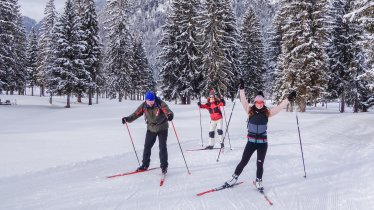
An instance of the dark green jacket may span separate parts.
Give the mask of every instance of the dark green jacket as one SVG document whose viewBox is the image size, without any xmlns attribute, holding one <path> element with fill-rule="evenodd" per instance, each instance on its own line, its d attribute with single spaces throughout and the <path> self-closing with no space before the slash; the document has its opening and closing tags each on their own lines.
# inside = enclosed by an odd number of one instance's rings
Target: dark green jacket
<svg viewBox="0 0 374 210">
<path fill-rule="evenodd" d="M 145 114 L 146 121 L 147 125 L 147 129 L 152 132 L 157 132 L 168 129 L 168 124 L 167 115 L 173 115 L 173 113 L 169 108 L 166 103 L 161 100 L 158 98 L 156 98 L 155 102 L 153 107 L 148 107 L 148 106 L 145 101 L 138 107 L 134 113 L 129 116 L 128 117 L 128 122 L 130 123 L 132 122 L 144 114 Z"/>
</svg>

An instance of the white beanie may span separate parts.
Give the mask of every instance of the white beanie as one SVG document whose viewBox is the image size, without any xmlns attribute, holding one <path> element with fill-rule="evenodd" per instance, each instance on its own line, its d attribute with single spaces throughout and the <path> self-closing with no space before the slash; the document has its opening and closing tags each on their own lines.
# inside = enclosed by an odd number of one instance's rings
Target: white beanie
<svg viewBox="0 0 374 210">
<path fill-rule="evenodd" d="M 261 95 L 257 95 L 254 100 L 255 102 L 260 101 L 264 102 L 264 97 Z"/>
</svg>

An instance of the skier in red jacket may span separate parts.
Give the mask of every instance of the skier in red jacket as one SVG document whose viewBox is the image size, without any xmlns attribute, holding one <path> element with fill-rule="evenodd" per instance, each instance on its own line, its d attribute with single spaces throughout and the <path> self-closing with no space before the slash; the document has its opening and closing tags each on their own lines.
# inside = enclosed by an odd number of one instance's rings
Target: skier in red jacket
<svg viewBox="0 0 374 210">
<path fill-rule="evenodd" d="M 220 108 L 221 106 L 225 106 L 225 102 L 224 99 L 220 99 L 216 98 L 213 90 L 211 90 L 209 95 L 208 102 L 205 104 L 201 104 L 199 101 L 197 104 L 200 108 L 204 108 L 209 110 L 211 120 L 210 123 L 209 139 L 208 146 L 204 149 L 212 149 L 214 148 L 215 138 L 215 131 L 217 127 L 217 131 L 220 141 L 221 147 L 224 147 L 223 140 L 223 132 L 222 128 L 223 124 L 222 113 Z"/>
</svg>

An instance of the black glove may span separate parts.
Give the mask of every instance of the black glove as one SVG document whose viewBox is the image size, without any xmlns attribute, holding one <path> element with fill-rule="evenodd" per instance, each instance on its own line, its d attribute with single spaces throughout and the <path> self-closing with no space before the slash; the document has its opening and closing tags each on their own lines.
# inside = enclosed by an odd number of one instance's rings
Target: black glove
<svg viewBox="0 0 374 210">
<path fill-rule="evenodd" d="M 239 81 L 239 89 L 244 89 L 244 81 L 245 80 L 241 79 Z"/>
<path fill-rule="evenodd" d="M 208 103 L 207 101 L 206 106 L 210 106 L 211 105 L 209 101 Z"/>
<path fill-rule="evenodd" d="M 224 105 L 225 105 L 225 101 L 222 97 L 221 101 L 223 104 Z"/>
<path fill-rule="evenodd" d="M 128 118 L 127 117 L 123 117 L 122 120 L 122 124 L 125 124 L 128 120 Z"/>
<path fill-rule="evenodd" d="M 293 90 L 291 92 L 287 97 L 287 99 L 291 102 L 295 100 L 296 96 L 296 92 L 297 91 Z"/>
<path fill-rule="evenodd" d="M 170 112 L 167 116 L 168 121 L 172 121 L 173 119 L 173 114 L 171 113 Z"/>
<path fill-rule="evenodd" d="M 200 106 L 201 106 L 201 102 L 198 102 L 197 105 Z"/>
</svg>

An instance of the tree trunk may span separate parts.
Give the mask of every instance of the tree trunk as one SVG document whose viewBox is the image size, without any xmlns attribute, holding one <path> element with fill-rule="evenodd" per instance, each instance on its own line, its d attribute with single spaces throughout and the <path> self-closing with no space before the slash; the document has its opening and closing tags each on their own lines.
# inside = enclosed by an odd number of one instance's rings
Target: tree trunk
<svg viewBox="0 0 374 210">
<path fill-rule="evenodd" d="M 40 88 L 40 96 L 45 96 L 45 89 L 44 85 L 41 85 Z"/>
<path fill-rule="evenodd" d="M 186 97 L 182 96 L 180 97 L 181 99 L 181 104 L 184 104 L 182 105 L 186 104 Z"/>
<path fill-rule="evenodd" d="M 80 103 L 83 101 L 81 100 L 82 98 L 82 96 L 80 92 L 77 96 L 77 102 Z"/>
<path fill-rule="evenodd" d="M 340 107 L 340 112 L 343 113 L 345 112 L 345 96 L 344 91 L 341 96 Z"/>
<path fill-rule="evenodd" d="M 191 104 L 191 97 L 189 95 L 187 98 L 187 104 Z"/>
<path fill-rule="evenodd" d="M 299 105 L 300 112 L 305 112 L 306 110 L 306 103 L 307 105 L 305 98 L 301 98 Z"/>
<path fill-rule="evenodd" d="M 93 93 L 92 95 L 92 89 L 91 88 L 89 89 L 88 98 L 89 100 L 88 105 L 92 105 L 92 97 Z"/>
<path fill-rule="evenodd" d="M 119 93 L 119 102 L 122 102 L 123 94 L 124 93 Z M 126 93 L 125 94 L 126 96 Z"/>
<path fill-rule="evenodd" d="M 99 91 L 96 91 L 96 104 L 100 103 L 98 102 L 99 98 Z"/>
<path fill-rule="evenodd" d="M 31 90 L 31 96 L 34 96 L 34 89 L 32 85 Z"/>
<path fill-rule="evenodd" d="M 67 96 L 67 106 L 66 104 L 65 108 L 70 108 L 70 93 L 68 93 Z"/>
<path fill-rule="evenodd" d="M 53 94 L 51 92 L 50 94 L 49 103 L 52 104 L 52 98 Z"/>
<path fill-rule="evenodd" d="M 354 113 L 358 113 L 359 109 L 359 103 L 357 97 L 354 102 L 353 109 L 354 109 Z"/>
</svg>

